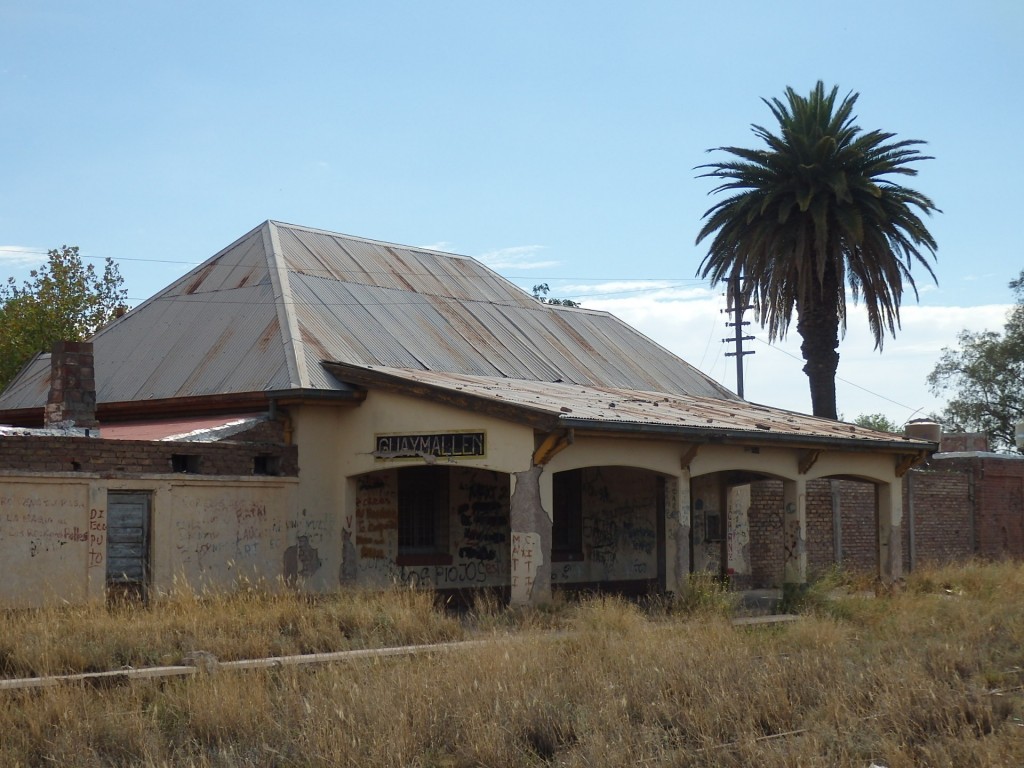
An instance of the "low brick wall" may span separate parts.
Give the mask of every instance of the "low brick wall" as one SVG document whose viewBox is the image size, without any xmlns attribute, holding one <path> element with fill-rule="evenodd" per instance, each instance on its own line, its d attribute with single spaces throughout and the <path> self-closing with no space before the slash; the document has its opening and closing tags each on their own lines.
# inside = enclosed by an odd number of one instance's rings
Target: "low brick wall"
<svg viewBox="0 0 1024 768">
<path fill-rule="evenodd" d="M 190 473 L 205 475 L 238 475 L 269 474 L 294 477 L 298 475 L 297 447 L 274 442 L 243 442 L 236 440 L 210 443 L 114 440 L 97 438 L 38 435 L 7 435 L 0 438 L 0 469 L 31 472 L 148 473 L 169 473 L 177 471 L 176 466 L 188 465 Z M 264 434 L 255 436 L 269 437 L 265 429 Z"/>
</svg>

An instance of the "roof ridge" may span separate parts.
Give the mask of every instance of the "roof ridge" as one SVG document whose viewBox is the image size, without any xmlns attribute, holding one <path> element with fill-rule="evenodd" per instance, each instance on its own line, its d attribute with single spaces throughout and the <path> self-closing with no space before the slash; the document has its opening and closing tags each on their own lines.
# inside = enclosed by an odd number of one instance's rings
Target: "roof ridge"
<svg viewBox="0 0 1024 768">
<path fill-rule="evenodd" d="M 289 277 L 289 271 L 284 259 L 278 235 L 276 222 L 269 220 L 263 223 L 263 240 L 268 269 L 274 292 L 274 298 L 279 320 L 279 325 L 290 381 L 293 386 L 305 388 L 310 386 L 307 363 L 296 316 Z"/>
<path fill-rule="evenodd" d="M 440 255 L 452 258 L 476 261 L 486 267 L 487 265 L 475 257 L 463 254 L 416 245 L 412 245 L 338 232 L 321 228 L 298 225 L 269 219 L 266 223 L 279 227 L 342 238 L 359 242 L 390 247 L 400 248 L 415 251 Z"/>
</svg>

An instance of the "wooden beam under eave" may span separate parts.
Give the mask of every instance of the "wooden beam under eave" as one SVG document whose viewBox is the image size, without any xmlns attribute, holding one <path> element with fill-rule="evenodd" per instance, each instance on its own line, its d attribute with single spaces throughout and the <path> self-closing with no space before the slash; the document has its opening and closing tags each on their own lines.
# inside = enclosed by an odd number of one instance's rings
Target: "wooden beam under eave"
<svg viewBox="0 0 1024 768">
<path fill-rule="evenodd" d="M 700 447 L 699 443 L 688 444 L 680 458 L 680 468 L 684 470 L 688 469 L 691 463 L 698 453 Z"/>
<path fill-rule="evenodd" d="M 535 451 L 533 455 L 533 466 L 545 466 L 552 458 L 574 442 L 574 433 L 571 429 L 565 432 L 559 431 L 554 431 L 548 434 Z"/>
<path fill-rule="evenodd" d="M 901 478 L 911 469 L 918 464 L 923 463 L 926 459 L 927 455 L 923 452 L 919 452 L 914 454 L 908 454 L 899 456 L 895 470 L 896 477 Z"/>
<path fill-rule="evenodd" d="M 821 451 L 817 450 L 810 450 L 805 452 L 800 456 L 798 466 L 799 474 L 807 474 L 820 457 Z"/>
</svg>

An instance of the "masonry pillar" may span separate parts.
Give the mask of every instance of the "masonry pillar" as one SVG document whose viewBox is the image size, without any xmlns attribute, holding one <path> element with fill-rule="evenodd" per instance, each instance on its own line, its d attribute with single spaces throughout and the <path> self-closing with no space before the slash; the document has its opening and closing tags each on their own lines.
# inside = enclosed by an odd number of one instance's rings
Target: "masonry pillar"
<svg viewBox="0 0 1024 768">
<path fill-rule="evenodd" d="M 897 479 L 890 483 L 881 483 L 876 486 L 878 520 L 879 576 L 883 583 L 890 584 L 902 578 L 902 538 L 901 534 L 902 514 L 902 483 Z"/>
<path fill-rule="evenodd" d="M 47 427 L 60 424 L 71 425 L 81 429 L 95 430 L 100 426 L 96 418 L 96 395 L 92 342 L 58 342 L 53 346 L 51 354 L 51 375 L 50 388 L 44 412 L 44 422 Z"/>
<path fill-rule="evenodd" d="M 795 480 L 783 481 L 783 501 L 784 571 L 783 598 L 787 599 L 795 597 L 804 591 L 807 586 L 806 508 L 806 480 L 802 477 Z"/>
<path fill-rule="evenodd" d="M 510 523 L 511 527 L 511 578 L 510 605 L 541 605 L 551 601 L 551 590 L 552 504 L 553 498 L 551 473 L 544 473 L 544 466 L 534 466 L 529 470 L 511 475 Z"/>
<path fill-rule="evenodd" d="M 666 480 L 665 521 L 665 533 L 663 545 L 665 549 L 665 591 L 676 592 L 685 588 L 690 570 L 690 545 L 691 515 L 690 478 L 688 470 L 679 475 Z"/>
</svg>

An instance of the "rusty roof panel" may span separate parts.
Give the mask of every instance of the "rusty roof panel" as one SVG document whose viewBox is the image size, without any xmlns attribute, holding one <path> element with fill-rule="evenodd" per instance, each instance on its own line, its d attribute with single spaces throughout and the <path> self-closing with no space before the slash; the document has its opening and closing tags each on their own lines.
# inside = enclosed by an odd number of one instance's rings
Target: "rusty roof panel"
<svg viewBox="0 0 1024 768">
<path fill-rule="evenodd" d="M 415 294 L 487 301 L 507 302 L 522 305 L 534 300 L 529 296 L 476 260 L 423 249 L 395 245 L 314 230 L 277 224 L 277 229 L 283 255 L 289 271 L 305 276 L 326 278 L 352 284 L 383 288 Z"/>
<path fill-rule="evenodd" d="M 160 294 L 166 296 L 215 294 L 221 292 L 256 284 L 264 284 L 270 281 L 267 257 L 261 231 L 257 229 L 249 233 L 227 249 L 223 250 L 169 286 Z"/>
<path fill-rule="evenodd" d="M 50 353 L 36 354 L 15 377 L 2 392 L 2 399 L 5 409 L 14 409 L 38 407 L 46 403 L 49 389 L 49 378 L 51 362 Z"/>
<path fill-rule="evenodd" d="M 913 449 L 929 447 L 927 441 L 914 440 L 845 423 L 737 400 L 727 401 L 715 398 L 650 392 L 614 387 L 482 377 L 432 371 L 408 370 L 373 367 L 373 371 L 401 380 L 530 409 L 548 412 L 567 427 L 584 424 L 591 427 L 620 424 L 717 432 L 725 431 L 769 438 L 773 436 L 801 437 L 849 442 L 904 444 Z"/>
<path fill-rule="evenodd" d="M 474 259 L 267 221 L 94 336 L 98 402 L 107 403 L 285 389 L 337 389 L 343 386 L 321 368 L 322 360 L 493 377 L 606 386 L 735 399 L 731 392 L 608 313 L 542 304 Z M 45 403 L 49 372 L 41 363 L 24 372 L 0 399 L 0 409 L 37 407 Z"/>
<path fill-rule="evenodd" d="M 94 339 L 97 379 L 97 398 L 99 402 L 117 402 L 242 391 L 287 388 L 294 385 L 288 378 L 272 289 L 269 284 L 249 286 L 218 294 L 216 301 L 207 295 L 177 296 L 151 302 L 148 311 L 111 326 Z M 117 376 L 103 376 L 103 371 L 118 371 Z"/>
</svg>

